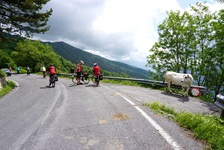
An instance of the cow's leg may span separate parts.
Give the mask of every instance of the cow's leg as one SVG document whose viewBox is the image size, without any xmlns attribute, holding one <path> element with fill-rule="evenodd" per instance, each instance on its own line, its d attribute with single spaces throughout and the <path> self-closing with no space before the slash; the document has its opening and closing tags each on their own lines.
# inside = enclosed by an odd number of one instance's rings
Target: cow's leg
<svg viewBox="0 0 224 150">
<path fill-rule="evenodd" d="M 182 87 L 182 96 L 184 96 L 188 97 L 188 93 L 189 89 L 188 87 Z"/>
<path fill-rule="evenodd" d="M 184 96 L 184 91 L 185 89 L 182 85 L 182 91 L 181 95 Z"/>
<path fill-rule="evenodd" d="M 188 88 L 187 86 L 186 91 L 186 97 L 188 97 L 189 86 Z"/>
<path fill-rule="evenodd" d="M 167 82 L 168 86 L 168 89 L 171 94 L 172 94 L 171 87 L 170 89 L 171 82 L 169 82 L 171 81 Z"/>
</svg>

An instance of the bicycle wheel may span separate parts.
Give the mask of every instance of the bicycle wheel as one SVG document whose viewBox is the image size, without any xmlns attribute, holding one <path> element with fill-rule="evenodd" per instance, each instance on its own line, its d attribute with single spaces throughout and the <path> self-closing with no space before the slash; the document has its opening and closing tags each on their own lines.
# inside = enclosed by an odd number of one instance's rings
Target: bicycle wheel
<svg viewBox="0 0 224 150">
<path fill-rule="evenodd" d="M 77 84 L 77 82 L 73 74 L 72 77 L 72 82 L 75 84 Z"/>
<path fill-rule="evenodd" d="M 83 76 L 83 82 L 86 84 L 88 84 L 90 80 L 88 76 Z"/>
<path fill-rule="evenodd" d="M 95 85 L 95 77 L 93 75 L 91 78 L 91 80 Z"/>
<path fill-rule="evenodd" d="M 96 80 L 95 84 L 96 82 L 96 86 L 99 86 L 99 81 L 100 83 L 99 76 L 97 76 Z"/>
<path fill-rule="evenodd" d="M 50 86 L 55 87 L 55 83 L 56 82 L 52 81 L 49 83 L 49 87 L 52 87 Z"/>
<path fill-rule="evenodd" d="M 55 87 L 55 82 L 56 81 L 55 77 L 56 79 L 55 74 L 52 78 L 52 87 Z"/>
<path fill-rule="evenodd" d="M 55 82 L 52 82 L 52 87 L 55 87 Z"/>
<path fill-rule="evenodd" d="M 92 76 L 92 78 L 91 78 L 93 83 L 97 86 L 99 85 L 99 75 L 98 77 Z"/>
</svg>

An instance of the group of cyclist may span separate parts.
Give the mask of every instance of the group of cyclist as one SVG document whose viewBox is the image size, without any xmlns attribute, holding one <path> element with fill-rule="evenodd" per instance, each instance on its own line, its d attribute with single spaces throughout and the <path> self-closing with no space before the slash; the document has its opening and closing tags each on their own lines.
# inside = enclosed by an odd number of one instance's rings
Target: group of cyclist
<svg viewBox="0 0 224 150">
<path fill-rule="evenodd" d="M 76 66 L 76 70 L 75 70 L 73 66 L 70 70 L 71 75 L 72 73 L 72 76 L 73 78 L 76 71 L 77 84 L 78 86 L 80 83 L 81 78 L 83 70 L 82 64 L 83 66 L 84 64 L 85 63 L 81 60 Z M 97 63 L 94 63 L 93 67 L 91 68 L 93 72 L 94 78 L 97 80 L 99 80 L 100 72 L 100 68 Z M 54 76 L 56 73 L 56 69 L 53 64 L 51 64 L 48 69 L 50 76 L 49 81 L 49 85 L 50 87 L 52 76 Z"/>
</svg>

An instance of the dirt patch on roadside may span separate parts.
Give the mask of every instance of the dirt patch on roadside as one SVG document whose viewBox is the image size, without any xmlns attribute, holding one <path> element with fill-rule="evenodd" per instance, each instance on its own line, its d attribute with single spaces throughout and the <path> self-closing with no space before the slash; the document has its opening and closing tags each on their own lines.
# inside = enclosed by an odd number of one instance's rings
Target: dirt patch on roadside
<svg viewBox="0 0 224 150">
<path fill-rule="evenodd" d="M 128 115 L 121 113 L 117 113 L 119 114 L 114 114 L 112 117 L 113 120 L 119 120 L 124 121 L 129 119 Z"/>
</svg>

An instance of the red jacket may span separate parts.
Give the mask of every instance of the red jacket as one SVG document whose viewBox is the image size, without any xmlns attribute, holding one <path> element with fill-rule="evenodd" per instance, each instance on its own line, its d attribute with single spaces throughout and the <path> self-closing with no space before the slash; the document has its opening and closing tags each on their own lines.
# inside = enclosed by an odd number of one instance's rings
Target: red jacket
<svg viewBox="0 0 224 150">
<path fill-rule="evenodd" d="M 82 66 L 79 62 L 76 67 L 76 72 L 82 72 Z"/>
<path fill-rule="evenodd" d="M 51 66 L 47 69 L 49 69 L 50 75 L 56 74 L 56 68 L 53 66 Z"/>
<path fill-rule="evenodd" d="M 96 66 L 93 67 L 94 76 L 95 75 L 100 75 L 100 67 L 96 65 Z"/>
</svg>

